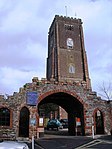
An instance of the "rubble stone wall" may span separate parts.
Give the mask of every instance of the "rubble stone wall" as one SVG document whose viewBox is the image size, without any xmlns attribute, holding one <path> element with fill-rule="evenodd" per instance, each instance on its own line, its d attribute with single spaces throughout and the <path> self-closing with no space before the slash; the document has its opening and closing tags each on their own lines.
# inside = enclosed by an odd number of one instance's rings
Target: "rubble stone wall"
<svg viewBox="0 0 112 149">
<path fill-rule="evenodd" d="M 29 108 L 28 109 L 30 114 L 30 118 L 35 114 L 37 117 L 38 115 L 37 110 L 38 112 L 37 106 L 39 105 L 33 106 L 31 106 L 27 105 L 26 96 L 26 92 L 31 91 L 37 91 L 38 93 L 38 102 L 37 104 L 43 100 L 44 100 L 44 98 L 51 94 L 53 94 L 57 92 L 64 92 L 73 96 L 82 104 L 83 104 L 84 110 L 84 116 L 85 130 L 85 134 L 87 135 L 91 135 L 92 131 L 92 118 L 93 116 L 94 126 L 95 128 L 95 113 L 98 109 L 99 110 L 101 111 L 103 115 L 104 125 L 104 131 L 106 134 L 110 134 L 110 130 L 112 129 L 112 101 L 108 102 L 98 97 L 96 93 L 91 91 L 92 90 L 85 90 L 81 84 L 75 84 L 77 83 L 72 84 L 66 83 L 49 82 L 45 80 L 40 81 L 38 80 L 33 79 L 32 82 L 33 83 L 29 83 L 25 84 L 23 88 L 20 88 L 20 90 L 18 93 L 14 93 L 11 97 L 10 95 L 6 100 L 2 94 L 0 97 L 0 108 L 5 107 L 9 109 L 10 111 L 10 126 L 6 127 L 7 126 L 0 126 L 0 137 L 4 137 L 4 138 L 8 137 L 12 139 L 15 139 L 19 137 L 19 126 L 20 112 L 23 107 Z M 29 124 L 29 138 L 31 138 L 33 130 L 34 132 L 35 138 L 37 134 L 37 129 L 38 125 L 37 124 L 34 128 Z"/>
</svg>

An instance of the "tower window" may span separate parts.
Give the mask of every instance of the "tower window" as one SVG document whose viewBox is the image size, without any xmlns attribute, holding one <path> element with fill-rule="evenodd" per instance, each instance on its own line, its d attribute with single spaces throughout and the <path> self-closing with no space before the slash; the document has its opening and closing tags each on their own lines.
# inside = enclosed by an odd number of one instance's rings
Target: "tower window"
<svg viewBox="0 0 112 149">
<path fill-rule="evenodd" d="M 74 30 L 74 26 L 73 25 L 65 24 L 65 29 L 68 30 L 73 31 Z"/>
<path fill-rule="evenodd" d="M 69 73 L 75 73 L 75 68 L 72 63 L 71 65 L 70 63 L 69 68 Z"/>
</svg>

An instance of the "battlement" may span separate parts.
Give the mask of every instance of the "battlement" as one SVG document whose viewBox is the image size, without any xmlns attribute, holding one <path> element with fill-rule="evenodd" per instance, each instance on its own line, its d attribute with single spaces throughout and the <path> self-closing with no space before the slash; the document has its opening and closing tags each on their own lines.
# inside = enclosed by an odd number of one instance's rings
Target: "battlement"
<svg viewBox="0 0 112 149">
<path fill-rule="evenodd" d="M 81 19 L 77 18 L 79 19 L 75 18 L 66 16 L 63 16 L 55 15 L 55 18 L 53 19 L 65 21 L 69 21 L 77 23 L 81 23 L 82 25 L 82 23 Z"/>
<path fill-rule="evenodd" d="M 62 21 L 73 24 L 76 23 L 80 25 L 83 23 L 81 19 L 77 18 L 70 17 L 64 16 L 55 15 L 54 19 L 49 29 L 50 30 L 53 26 L 55 21 Z"/>
</svg>

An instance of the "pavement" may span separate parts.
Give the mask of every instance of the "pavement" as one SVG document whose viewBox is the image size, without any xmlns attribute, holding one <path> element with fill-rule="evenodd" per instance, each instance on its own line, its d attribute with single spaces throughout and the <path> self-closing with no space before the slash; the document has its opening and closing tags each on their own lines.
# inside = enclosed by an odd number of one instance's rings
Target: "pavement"
<svg viewBox="0 0 112 149">
<path fill-rule="evenodd" d="M 43 137 L 35 140 L 35 149 L 88 149 L 86 148 L 95 149 L 93 148 L 100 149 L 112 149 L 112 136 L 108 135 L 96 135 L 94 139 L 92 137 L 88 136 L 66 136 L 50 135 L 46 135 Z M 31 143 L 30 145 L 30 149 L 31 149 Z"/>
<path fill-rule="evenodd" d="M 77 147 L 81 145 L 89 142 L 93 140 L 90 138 L 82 137 L 84 138 L 80 137 L 56 137 L 54 138 L 46 138 L 39 140 L 37 140 L 37 143 L 42 147 L 45 149 L 72 149 Z"/>
</svg>

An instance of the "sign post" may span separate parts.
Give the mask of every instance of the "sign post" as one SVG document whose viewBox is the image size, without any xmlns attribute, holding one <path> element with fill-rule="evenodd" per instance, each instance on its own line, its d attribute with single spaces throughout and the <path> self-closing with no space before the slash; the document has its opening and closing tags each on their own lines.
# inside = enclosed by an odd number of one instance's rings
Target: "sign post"
<svg viewBox="0 0 112 149">
<path fill-rule="evenodd" d="M 38 122 L 37 135 L 37 139 L 40 137 L 44 136 L 44 118 L 42 117 L 38 117 Z"/>
<path fill-rule="evenodd" d="M 32 139 L 32 149 L 34 149 L 34 127 L 36 124 L 36 120 L 35 115 L 34 117 L 30 119 L 30 124 L 31 124 L 33 128 Z"/>
<path fill-rule="evenodd" d="M 76 137 L 78 134 L 78 127 L 81 126 L 81 122 L 80 118 L 76 117 Z"/>
</svg>

